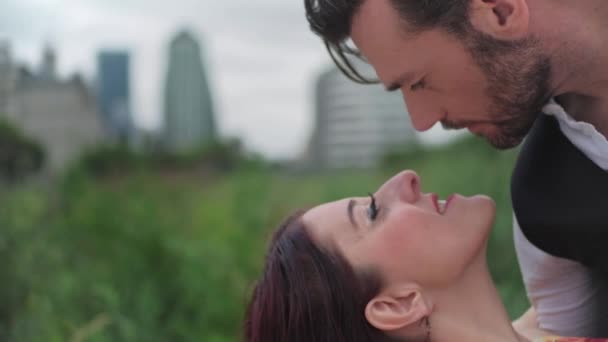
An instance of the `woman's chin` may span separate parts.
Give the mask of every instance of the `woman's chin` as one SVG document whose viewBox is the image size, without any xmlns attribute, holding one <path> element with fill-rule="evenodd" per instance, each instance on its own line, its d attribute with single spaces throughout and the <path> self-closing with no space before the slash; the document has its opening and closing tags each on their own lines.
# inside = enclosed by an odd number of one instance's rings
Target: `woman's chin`
<svg viewBox="0 0 608 342">
<path fill-rule="evenodd" d="M 478 209 L 480 214 L 486 214 L 491 217 L 492 222 L 496 213 L 496 203 L 493 199 L 486 195 L 475 195 L 470 197 L 470 198 L 475 204 Z"/>
</svg>

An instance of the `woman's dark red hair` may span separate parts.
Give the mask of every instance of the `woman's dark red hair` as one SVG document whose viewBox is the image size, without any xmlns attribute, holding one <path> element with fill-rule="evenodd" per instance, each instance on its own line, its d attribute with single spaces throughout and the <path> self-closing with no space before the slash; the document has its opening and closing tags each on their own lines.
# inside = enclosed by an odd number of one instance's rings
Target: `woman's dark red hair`
<svg viewBox="0 0 608 342">
<path fill-rule="evenodd" d="M 364 314 L 365 306 L 380 290 L 382 284 L 379 276 L 373 272 L 355 271 L 339 253 L 318 246 L 313 240 L 301 219 L 303 211 L 295 213 L 282 223 L 274 234 L 266 257 L 264 269 L 261 277 L 255 286 L 245 319 L 245 341 L 250 342 L 359 342 L 368 341 L 381 342 L 396 341 L 368 323 Z"/>
</svg>

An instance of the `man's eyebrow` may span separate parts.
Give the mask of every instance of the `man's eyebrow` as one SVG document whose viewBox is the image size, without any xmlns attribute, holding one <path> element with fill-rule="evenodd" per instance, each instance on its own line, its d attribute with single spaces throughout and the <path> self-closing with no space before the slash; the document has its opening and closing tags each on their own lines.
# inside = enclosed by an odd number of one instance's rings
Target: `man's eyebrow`
<svg viewBox="0 0 608 342">
<path fill-rule="evenodd" d="M 358 224 L 357 223 L 354 218 L 353 211 L 354 207 L 356 203 L 354 199 L 351 199 L 348 204 L 347 209 L 347 214 L 349 219 L 351 223 L 354 227 L 359 228 Z"/>
<path fill-rule="evenodd" d="M 411 83 L 411 80 L 414 78 L 415 74 L 411 72 L 406 72 L 388 85 L 389 86 L 385 86 L 385 90 L 389 92 L 395 91 L 400 89 L 403 85 L 404 84 Z"/>
</svg>

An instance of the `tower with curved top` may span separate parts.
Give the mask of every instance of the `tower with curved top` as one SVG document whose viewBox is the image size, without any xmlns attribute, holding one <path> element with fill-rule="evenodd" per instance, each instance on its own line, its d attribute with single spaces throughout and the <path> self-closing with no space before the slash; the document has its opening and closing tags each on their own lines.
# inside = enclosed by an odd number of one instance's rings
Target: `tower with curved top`
<svg viewBox="0 0 608 342">
<path fill-rule="evenodd" d="M 165 145 L 170 152 L 182 152 L 195 149 L 216 139 L 216 129 L 211 92 L 202 52 L 199 43 L 193 34 L 187 31 L 182 31 L 173 38 L 170 44 L 168 66 L 166 78 L 164 97 L 164 119 Z"/>
</svg>

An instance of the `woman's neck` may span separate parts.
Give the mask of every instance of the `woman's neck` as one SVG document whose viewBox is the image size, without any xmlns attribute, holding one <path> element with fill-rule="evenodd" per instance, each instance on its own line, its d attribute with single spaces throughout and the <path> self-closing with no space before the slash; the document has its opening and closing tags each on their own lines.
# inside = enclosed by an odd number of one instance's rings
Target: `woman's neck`
<svg viewBox="0 0 608 342">
<path fill-rule="evenodd" d="M 493 342 L 519 342 L 528 341 L 517 334 L 512 327 L 511 321 L 507 313 L 486 265 L 485 257 L 480 257 L 471 267 L 461 280 L 447 290 L 443 289 L 433 296 L 435 304 L 434 310 L 430 317 L 431 341 L 437 342 L 450 341 Z"/>
</svg>

